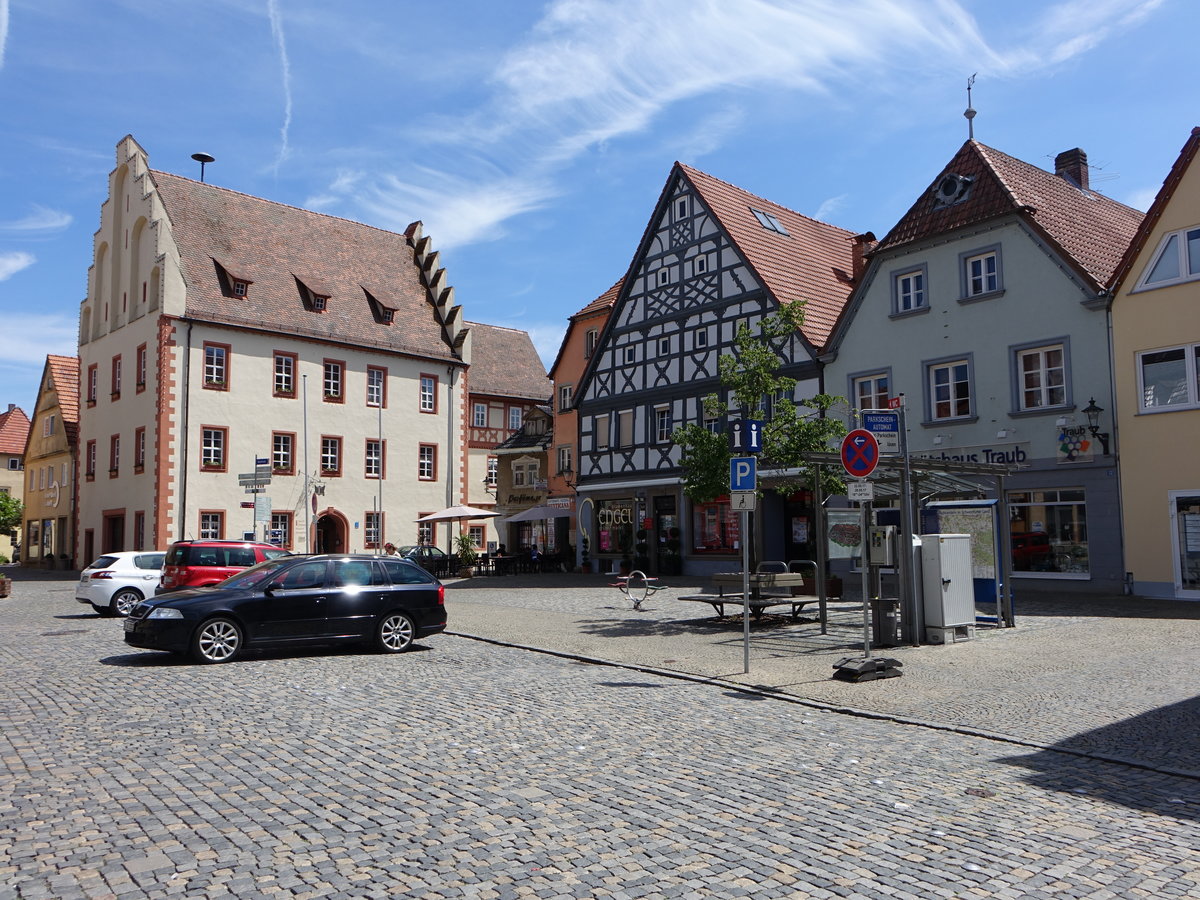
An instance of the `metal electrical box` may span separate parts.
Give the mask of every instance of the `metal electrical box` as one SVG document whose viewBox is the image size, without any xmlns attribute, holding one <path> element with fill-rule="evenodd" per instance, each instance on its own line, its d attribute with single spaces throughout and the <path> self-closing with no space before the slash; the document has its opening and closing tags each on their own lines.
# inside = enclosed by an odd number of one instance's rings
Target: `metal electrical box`
<svg viewBox="0 0 1200 900">
<path fill-rule="evenodd" d="M 971 536 L 966 534 L 928 534 L 921 537 L 922 580 L 924 599 L 923 604 L 927 643 L 946 643 L 973 638 L 976 618 L 971 551 Z"/>
<path fill-rule="evenodd" d="M 894 567 L 896 563 L 896 525 L 876 525 L 869 527 L 868 564 L 872 566 L 887 567 Z"/>
</svg>

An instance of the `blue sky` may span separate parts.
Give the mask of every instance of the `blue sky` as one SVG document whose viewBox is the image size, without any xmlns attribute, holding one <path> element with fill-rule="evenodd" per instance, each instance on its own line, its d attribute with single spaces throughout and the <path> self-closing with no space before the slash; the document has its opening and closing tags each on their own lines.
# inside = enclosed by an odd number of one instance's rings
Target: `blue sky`
<svg viewBox="0 0 1200 900">
<path fill-rule="evenodd" d="M 74 354 L 78 312 L 117 140 L 131 132 L 158 169 L 198 178 L 197 150 L 214 154 L 205 179 L 247 193 L 396 230 L 422 219 L 469 319 L 528 330 L 548 366 L 570 315 L 609 287 L 625 271 L 674 160 L 683 161 L 790 208 L 855 231 L 887 232 L 967 138 L 965 80 L 975 72 L 976 139 L 1032 163 L 1052 169 L 1054 154 L 1079 145 L 1089 153 L 1094 189 L 1146 209 L 1193 125 L 1200 124 L 1194 85 L 1200 5 L 1188 0 L 557 0 L 540 3 L 270 0 L 0 0 L 0 400 L 32 410 L 45 353 Z"/>
</svg>

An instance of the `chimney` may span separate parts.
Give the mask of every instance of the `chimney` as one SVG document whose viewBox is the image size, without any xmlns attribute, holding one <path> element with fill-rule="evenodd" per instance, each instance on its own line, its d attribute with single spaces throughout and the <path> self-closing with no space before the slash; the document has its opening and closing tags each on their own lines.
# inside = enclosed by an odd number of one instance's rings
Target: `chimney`
<svg viewBox="0 0 1200 900">
<path fill-rule="evenodd" d="M 1055 159 L 1055 174 L 1065 178 L 1083 190 L 1089 190 L 1088 162 L 1086 153 L 1081 148 L 1075 148 L 1058 154 Z"/>
<path fill-rule="evenodd" d="M 7 413 L 12 413 L 17 405 L 14 403 L 8 403 L 8 406 Z"/>
<path fill-rule="evenodd" d="M 877 241 L 874 233 L 869 231 L 855 236 L 852 240 L 852 277 L 855 283 L 860 281 L 865 271 L 866 263 L 865 257 L 875 248 Z"/>
</svg>

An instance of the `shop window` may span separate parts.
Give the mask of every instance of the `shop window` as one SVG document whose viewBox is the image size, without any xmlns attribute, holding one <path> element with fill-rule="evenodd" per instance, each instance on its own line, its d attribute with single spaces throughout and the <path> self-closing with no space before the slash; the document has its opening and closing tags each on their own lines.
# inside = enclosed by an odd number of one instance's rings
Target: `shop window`
<svg viewBox="0 0 1200 900">
<path fill-rule="evenodd" d="M 724 554 L 736 552 L 740 547 L 740 533 L 737 513 L 731 509 L 728 497 L 723 497 L 714 502 L 694 505 L 692 529 L 693 541 L 693 552 L 699 554 Z"/>
</svg>

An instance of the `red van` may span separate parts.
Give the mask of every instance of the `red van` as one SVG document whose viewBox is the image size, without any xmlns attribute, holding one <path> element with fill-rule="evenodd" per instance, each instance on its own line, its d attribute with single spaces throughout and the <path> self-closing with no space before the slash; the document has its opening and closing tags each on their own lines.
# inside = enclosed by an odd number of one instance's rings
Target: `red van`
<svg viewBox="0 0 1200 900">
<path fill-rule="evenodd" d="M 181 540 L 170 545 L 165 558 L 158 593 L 186 588 L 213 585 L 242 570 L 263 561 L 289 555 L 287 551 L 270 544 L 241 541 L 213 540 Z"/>
</svg>

